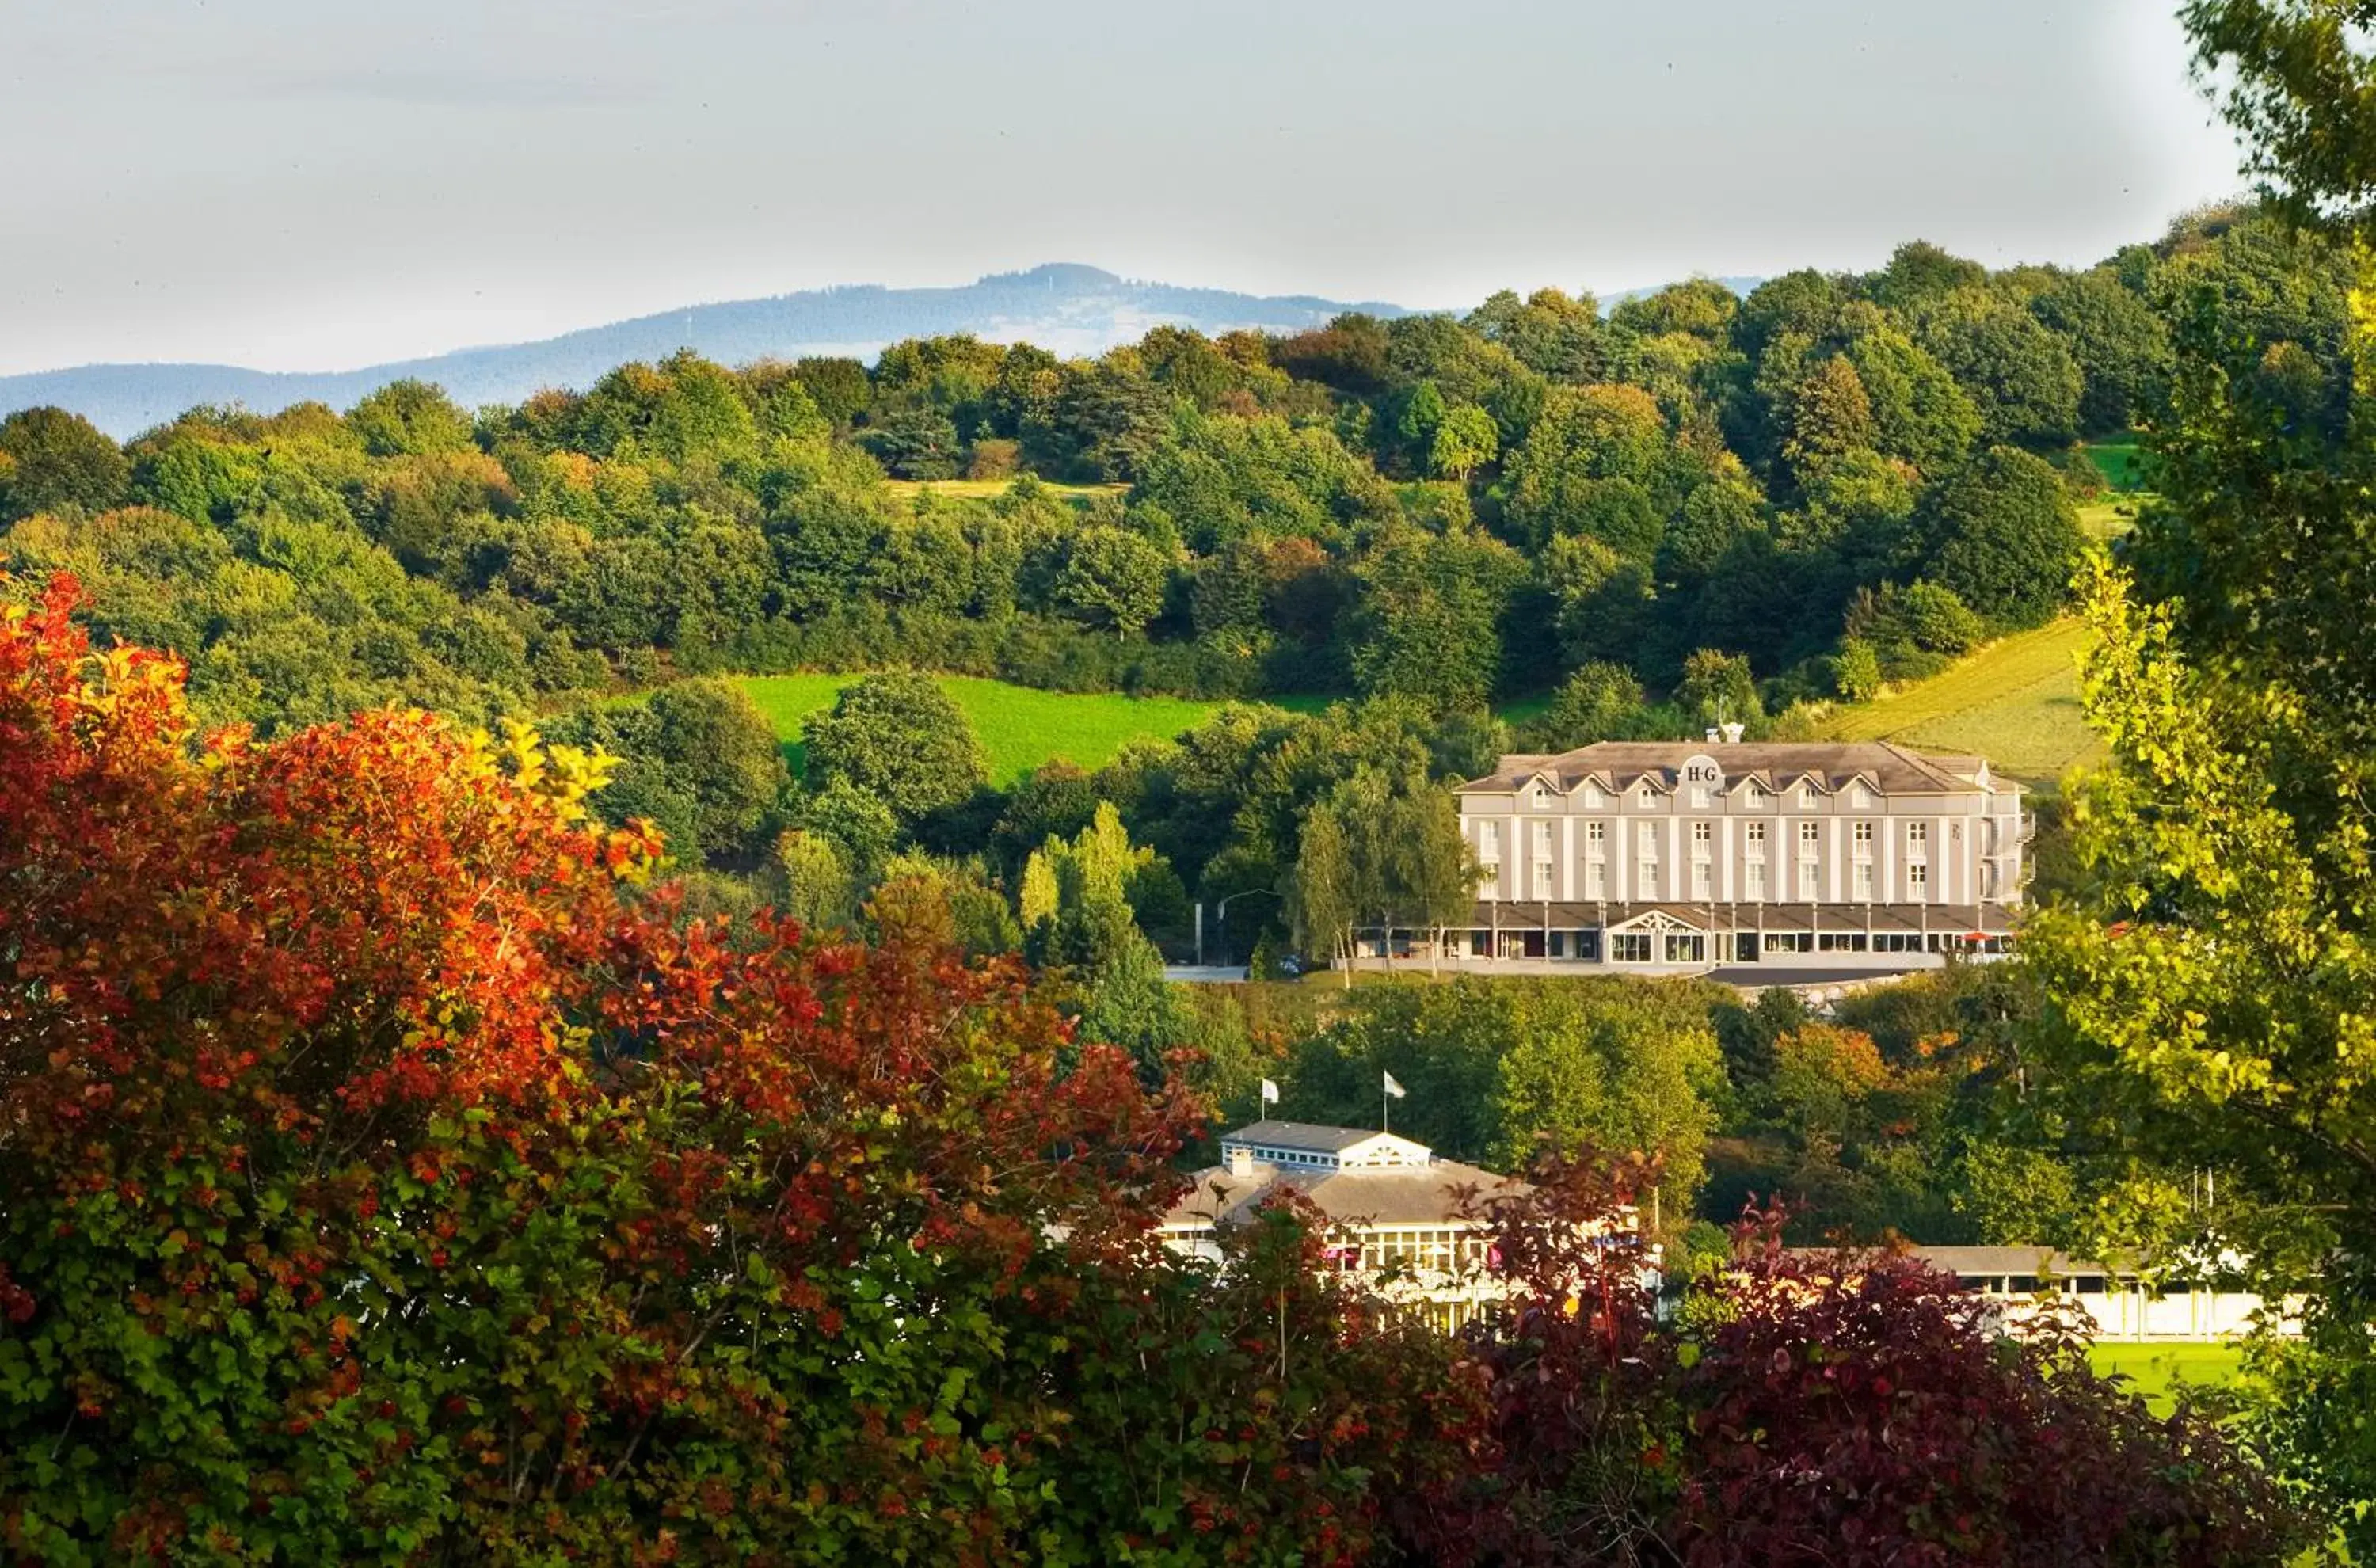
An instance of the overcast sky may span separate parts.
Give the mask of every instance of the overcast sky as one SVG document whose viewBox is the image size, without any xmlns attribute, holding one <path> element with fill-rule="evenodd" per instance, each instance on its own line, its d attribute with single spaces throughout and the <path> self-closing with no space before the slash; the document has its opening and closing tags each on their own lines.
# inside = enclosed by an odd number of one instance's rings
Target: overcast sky
<svg viewBox="0 0 2376 1568">
<path fill-rule="evenodd" d="M 1465 308 L 1500 286 L 1615 289 L 1682 278 L 1875 265 L 1899 239 L 1921 235 L 1988 261 L 2089 262 L 2239 184 L 2234 146 L 2188 85 L 2174 0 L 0 0 L 0 374 L 104 360 L 215 360 L 269 369 L 331 369 L 554 332 L 675 306 L 846 282 L 946 283 L 1057 259 L 1173 282 Z"/>
</svg>

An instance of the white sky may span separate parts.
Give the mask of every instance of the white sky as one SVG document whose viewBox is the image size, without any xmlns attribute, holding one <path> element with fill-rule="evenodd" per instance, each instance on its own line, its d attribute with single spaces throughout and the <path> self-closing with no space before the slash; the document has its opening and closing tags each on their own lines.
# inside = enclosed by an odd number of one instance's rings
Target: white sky
<svg viewBox="0 0 2376 1568">
<path fill-rule="evenodd" d="M 214 360 L 268 369 L 333 369 L 551 333 L 675 306 L 847 282 L 947 283 L 1058 259 L 1171 282 L 1465 308 L 1499 286 L 1618 289 L 1684 277 L 1871 266 L 1916 235 L 1987 260 L 2088 262 L 2240 184 L 2234 145 L 2188 84 L 2173 0 L 0 0 L 0 374 L 106 360 Z"/>
</svg>

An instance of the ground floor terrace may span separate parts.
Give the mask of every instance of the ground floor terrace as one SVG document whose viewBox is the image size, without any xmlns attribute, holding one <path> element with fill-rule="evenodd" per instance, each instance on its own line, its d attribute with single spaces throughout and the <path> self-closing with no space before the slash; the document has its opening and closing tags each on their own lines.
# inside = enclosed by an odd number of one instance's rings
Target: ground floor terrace
<svg viewBox="0 0 2376 1568">
<path fill-rule="evenodd" d="M 2009 953 L 2014 937 L 2011 911 L 2002 905 L 1874 904 L 1588 904 L 1494 900 L 1478 903 L 1468 928 L 1437 932 L 1371 929 L 1357 935 L 1355 960 L 1487 972 L 1594 971 L 1714 975 L 1752 985 L 1762 974 L 1847 977 L 1942 967 L 1954 957 L 1990 959 Z"/>
</svg>

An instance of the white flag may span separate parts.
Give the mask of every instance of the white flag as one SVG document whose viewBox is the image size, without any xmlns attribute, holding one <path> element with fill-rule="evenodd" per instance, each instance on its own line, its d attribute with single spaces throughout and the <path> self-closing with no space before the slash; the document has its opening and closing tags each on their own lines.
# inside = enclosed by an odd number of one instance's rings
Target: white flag
<svg viewBox="0 0 2376 1568">
<path fill-rule="evenodd" d="M 1265 1078 L 1261 1081 L 1260 1094 L 1262 1102 L 1266 1105 L 1278 1103 L 1280 1097 L 1278 1086 L 1273 1081 Z"/>
<path fill-rule="evenodd" d="M 1384 1090 L 1386 1095 L 1397 1099 L 1406 1097 L 1406 1090 L 1389 1072 L 1382 1074 Z"/>
</svg>

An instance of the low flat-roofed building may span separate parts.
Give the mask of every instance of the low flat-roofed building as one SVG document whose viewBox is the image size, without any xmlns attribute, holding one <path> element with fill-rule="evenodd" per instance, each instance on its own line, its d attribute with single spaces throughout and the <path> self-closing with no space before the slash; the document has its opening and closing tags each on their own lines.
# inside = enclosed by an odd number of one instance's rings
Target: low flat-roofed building
<svg viewBox="0 0 2376 1568">
<path fill-rule="evenodd" d="M 2002 1303 L 2002 1317 L 2008 1325 L 2019 1326 L 2025 1306 L 2047 1296 L 2074 1300 L 2093 1322 L 2096 1337 L 2109 1340 L 2214 1340 L 2248 1332 L 2264 1303 L 2260 1295 L 2221 1288 L 2217 1278 L 2156 1277 L 2037 1245 L 1912 1246 L 1909 1254 L 1937 1271 L 1955 1277 L 1967 1289 Z M 2288 1314 L 2299 1304 L 2288 1302 Z"/>
</svg>

